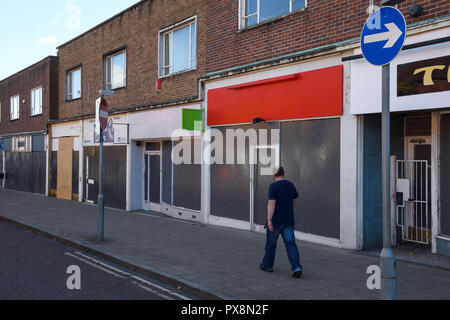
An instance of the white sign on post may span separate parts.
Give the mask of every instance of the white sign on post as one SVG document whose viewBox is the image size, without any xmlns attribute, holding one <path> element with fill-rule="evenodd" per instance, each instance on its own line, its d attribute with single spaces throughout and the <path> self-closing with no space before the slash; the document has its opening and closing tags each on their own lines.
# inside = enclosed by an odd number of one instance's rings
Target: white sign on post
<svg viewBox="0 0 450 320">
<path fill-rule="evenodd" d="M 100 137 L 100 106 L 101 100 L 99 97 L 96 101 L 96 109 L 95 107 L 96 112 L 95 127 L 95 134 L 94 138 L 96 137 Z"/>
</svg>

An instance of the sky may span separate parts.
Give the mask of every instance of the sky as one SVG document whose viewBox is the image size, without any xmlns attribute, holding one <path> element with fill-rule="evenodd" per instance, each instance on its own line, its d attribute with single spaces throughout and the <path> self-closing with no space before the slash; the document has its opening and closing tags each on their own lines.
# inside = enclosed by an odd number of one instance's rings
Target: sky
<svg viewBox="0 0 450 320">
<path fill-rule="evenodd" d="M 5 78 L 37 62 L 50 55 L 56 55 L 58 46 L 81 34 L 116 14 L 140 1 L 138 0 L 26 0 L 22 1 L 12 0 L 0 0 L 0 37 L 1 41 L 0 60 L 0 80 Z"/>
</svg>

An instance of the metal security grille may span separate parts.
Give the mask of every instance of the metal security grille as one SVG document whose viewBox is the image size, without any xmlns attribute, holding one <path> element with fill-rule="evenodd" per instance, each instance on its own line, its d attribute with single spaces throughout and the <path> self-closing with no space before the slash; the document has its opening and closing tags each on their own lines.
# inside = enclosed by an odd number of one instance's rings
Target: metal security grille
<svg viewBox="0 0 450 320">
<path fill-rule="evenodd" d="M 406 241 L 426 244 L 430 244 L 431 234 L 431 205 L 429 199 L 429 179 L 430 175 L 429 171 L 430 167 L 428 161 L 424 160 L 398 160 L 396 168 L 397 184 L 397 226 L 402 227 L 402 239 Z"/>
</svg>

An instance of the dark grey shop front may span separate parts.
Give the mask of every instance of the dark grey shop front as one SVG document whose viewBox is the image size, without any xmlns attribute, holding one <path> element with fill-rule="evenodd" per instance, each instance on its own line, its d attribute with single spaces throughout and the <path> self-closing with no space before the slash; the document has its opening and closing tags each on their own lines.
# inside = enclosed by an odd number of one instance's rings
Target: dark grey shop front
<svg viewBox="0 0 450 320">
<path fill-rule="evenodd" d="M 161 179 L 162 181 L 161 190 L 163 203 L 174 207 L 197 211 L 201 211 L 201 164 L 195 164 L 195 152 L 191 152 L 191 162 L 177 165 L 172 163 L 172 153 L 173 147 L 178 143 L 170 141 L 162 141 L 162 175 Z M 191 150 L 195 150 L 194 145 L 194 140 L 191 140 Z"/>
<path fill-rule="evenodd" d="M 32 144 L 30 149 L 27 151 L 18 151 L 13 149 L 12 137 L 3 138 L 2 140 L 4 156 L 0 163 L 0 168 L 1 176 L 4 180 L 4 187 L 21 191 L 39 194 L 46 194 L 46 162 L 45 139 L 45 135 L 36 135 L 31 137 Z"/>
<path fill-rule="evenodd" d="M 340 118 L 332 119 L 280 122 L 275 123 L 241 126 L 243 130 L 253 128 L 258 130 L 263 129 L 280 129 L 280 164 L 285 168 L 286 178 L 295 184 L 300 195 L 295 211 L 296 231 L 337 239 L 340 237 Z M 233 219 L 259 225 L 266 224 L 268 192 L 272 177 L 260 174 L 261 164 L 251 165 L 249 161 L 250 155 L 250 144 L 246 138 L 246 164 L 213 164 L 211 168 L 211 215 L 219 217 Z M 225 131 L 236 127 L 219 128 L 225 137 Z M 251 188 L 251 172 L 254 172 L 254 182 Z M 268 140 L 269 145 L 276 145 L 277 142 Z M 258 144 L 266 143 L 258 140 Z M 272 148 L 269 152 L 277 152 Z M 250 213 L 253 207 L 253 215 Z"/>
<path fill-rule="evenodd" d="M 103 172 L 104 190 L 103 189 L 105 206 L 125 210 L 126 208 L 126 168 L 127 164 L 126 157 L 126 146 L 104 146 L 104 159 L 108 160 L 103 162 L 104 168 Z M 96 203 L 98 202 L 99 182 L 99 147 L 85 147 L 84 150 L 86 164 L 84 168 L 85 169 L 84 176 L 87 179 L 84 182 L 84 190 L 85 200 L 91 202 Z"/>
<path fill-rule="evenodd" d="M 440 223 L 440 233 L 446 237 L 450 237 L 450 164 L 450 114 L 442 114 L 441 117 L 441 138 L 440 136 L 441 144 L 441 155 L 440 164 L 441 162 L 440 171 L 441 175 L 440 180 L 441 196 L 440 198 L 441 202 Z M 446 253 L 450 256 L 450 247 L 448 244 Z"/>
</svg>

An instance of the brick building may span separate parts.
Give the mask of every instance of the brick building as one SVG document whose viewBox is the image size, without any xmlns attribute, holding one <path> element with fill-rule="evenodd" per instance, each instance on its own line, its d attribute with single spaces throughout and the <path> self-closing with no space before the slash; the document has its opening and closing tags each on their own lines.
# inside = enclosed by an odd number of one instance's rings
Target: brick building
<svg viewBox="0 0 450 320">
<path fill-rule="evenodd" d="M 141 1 L 72 40 L 58 47 L 59 69 L 59 106 L 57 119 L 51 123 L 52 131 L 52 172 L 56 172 L 50 186 L 58 197 L 96 203 L 98 192 L 98 137 L 95 121 L 95 106 L 101 89 L 113 90 L 115 95 L 106 97 L 110 110 L 109 124 L 105 134 L 105 156 L 108 160 L 105 164 L 105 202 L 107 206 L 130 210 L 151 209 L 182 217 L 186 215 L 196 217 L 200 210 L 200 165 L 172 166 L 170 159 L 173 143 L 171 137 L 174 130 L 182 128 L 184 114 L 189 114 L 188 119 L 201 118 L 201 103 L 199 96 L 198 77 L 206 73 L 205 37 L 206 33 L 206 2 L 200 0 L 180 1 Z M 190 136 L 191 132 L 187 131 L 181 135 Z M 181 187 L 186 187 L 188 191 L 183 193 Z"/>
<path fill-rule="evenodd" d="M 207 73 L 254 63 L 260 63 L 266 60 L 300 52 L 310 49 L 317 50 L 324 46 L 339 46 L 348 42 L 352 43 L 358 42 L 362 28 L 368 17 L 367 11 L 370 1 L 364 0 L 330 1 L 296 0 L 299 4 L 298 9 L 289 13 L 289 0 L 285 1 L 286 9 L 281 9 L 279 15 L 275 9 L 265 13 L 267 17 L 260 17 L 260 23 L 245 18 L 245 0 L 217 0 L 208 3 Z M 450 3 L 445 0 L 406 0 L 397 6 L 404 14 L 408 26 L 430 20 L 444 17 L 450 14 Z M 423 13 L 418 17 L 413 17 L 408 14 L 408 10 L 413 4 L 422 5 Z M 250 6 L 250 15 L 257 9 Z M 380 5 L 380 1 L 374 1 L 374 5 Z M 256 3 L 257 0 L 252 0 L 247 3 Z"/>
<path fill-rule="evenodd" d="M 46 194 L 47 176 L 47 121 L 57 115 L 57 57 L 50 56 L 5 79 L 0 82 L 0 178 L 0 185 L 18 190 L 42 194 Z"/>
<path fill-rule="evenodd" d="M 100 89 L 114 91 L 114 95 L 106 97 L 111 111 L 105 132 L 104 193 L 106 206 L 129 210 L 154 210 L 182 219 L 260 232 L 266 221 L 267 189 L 272 180 L 262 156 L 270 158 L 269 166 L 285 166 L 288 178 L 295 183 L 301 194 L 296 212 L 296 238 L 323 244 L 352 249 L 379 248 L 382 239 L 381 176 L 381 70 L 364 61 L 360 45 L 361 30 L 371 11 L 380 1 L 354 0 L 341 1 L 269 0 L 144 0 L 58 47 L 58 69 L 53 74 L 58 83 L 51 92 L 56 105 L 36 118 L 25 115 L 27 99 L 11 100 L 17 94 L 3 89 L 13 76 L 0 83 L 1 114 L 0 145 L 3 149 L 2 169 L 13 148 L 29 148 L 41 152 L 46 149 L 49 194 L 62 198 L 95 203 L 98 196 L 99 128 L 95 116 Z M 450 161 L 449 103 L 450 63 L 450 3 L 445 0 L 406 0 L 397 6 L 406 18 L 407 31 L 404 49 L 391 64 L 392 149 L 392 235 L 393 243 L 417 242 L 435 252 L 450 255 L 450 203 L 446 196 L 450 189 L 450 172 L 441 164 Z M 226 135 L 229 129 L 246 133 L 245 163 L 213 162 L 213 156 L 201 152 L 214 140 L 209 134 L 199 135 L 202 124 L 224 138 L 223 145 L 235 145 L 238 137 Z M 177 154 L 192 161 L 174 163 L 172 154 Z M 191 154 L 179 153 L 181 144 L 190 145 Z M 11 116 L 16 117 L 20 109 L 19 120 L 3 121 Z M 25 135 L 19 125 L 33 129 Z M 47 92 L 44 83 L 42 93 L 44 106 Z M 237 151 L 225 149 L 224 159 L 230 151 L 236 157 Z M 48 118 L 48 144 L 42 143 L 45 139 Z M 5 177 L 19 177 L 21 172 L 10 174 Z"/>
<path fill-rule="evenodd" d="M 381 174 L 381 69 L 368 64 L 361 55 L 360 38 L 362 28 L 369 16 L 369 3 L 379 5 L 381 1 L 314 1 L 290 0 L 273 2 L 261 0 L 208 1 L 206 53 L 207 57 L 207 73 L 203 78 L 207 126 L 224 132 L 228 129 L 264 129 L 277 133 L 269 144 L 246 147 L 247 158 L 253 157 L 263 148 L 272 158 L 286 168 L 287 177 L 296 184 L 301 195 L 296 210 L 296 236 L 301 239 L 338 247 L 360 249 L 380 247 L 382 243 Z M 420 185 L 429 189 L 431 194 L 420 194 L 392 204 L 392 237 L 394 243 L 419 242 L 434 252 L 449 254 L 447 245 L 450 240 L 450 205 L 443 195 L 449 191 L 450 175 L 439 163 L 449 153 L 447 125 L 450 96 L 445 78 L 450 55 L 448 33 L 450 29 L 450 3 L 446 1 L 425 1 L 403 1 L 398 7 L 405 17 L 407 26 L 406 47 L 391 65 L 391 101 L 394 113 L 392 117 L 392 153 L 397 159 L 392 168 L 427 166 L 429 181 L 422 177 L 393 173 L 394 192 L 407 182 L 411 190 Z M 262 232 L 265 221 L 266 190 L 272 179 L 260 174 L 262 163 L 254 165 L 211 164 L 203 166 L 204 212 L 209 223 Z M 432 88 L 418 88 L 425 75 L 416 70 L 435 64 L 441 67 L 440 76 L 436 70 L 433 78 L 442 80 Z M 419 15 L 409 14 L 409 8 L 418 4 L 422 10 Z M 415 79 L 417 86 L 411 87 L 410 79 Z"/>
</svg>

